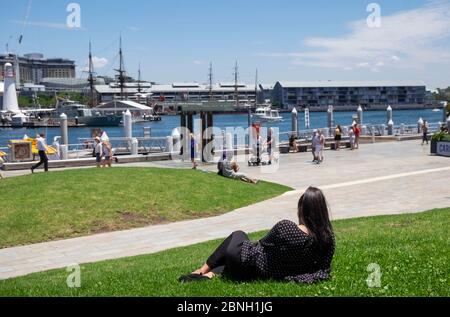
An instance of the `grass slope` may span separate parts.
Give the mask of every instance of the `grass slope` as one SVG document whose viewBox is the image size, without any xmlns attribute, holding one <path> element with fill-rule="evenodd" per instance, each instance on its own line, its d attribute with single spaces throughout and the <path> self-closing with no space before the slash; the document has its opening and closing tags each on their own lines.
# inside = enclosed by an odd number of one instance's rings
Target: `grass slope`
<svg viewBox="0 0 450 317">
<path fill-rule="evenodd" d="M 81 289 L 70 289 L 65 285 L 68 274 L 65 270 L 56 270 L 8 280 L 0 281 L 0 296 L 206 296 L 286 296 L 290 297 L 301 296 L 450 296 L 449 244 L 450 209 L 443 209 L 419 214 L 355 219 L 333 222 L 337 238 L 337 249 L 333 264 L 333 276 L 332 280 L 314 285 L 299 285 L 274 281 L 263 281 L 241 284 L 219 279 L 203 283 L 182 285 L 177 282 L 178 276 L 187 272 L 200 265 L 220 241 L 214 241 L 184 248 L 174 249 L 156 254 L 83 265 L 81 272 Z M 370 263 L 376 263 L 381 267 L 381 288 L 368 288 L 366 281 L 370 273 L 366 269 Z M 253 240 L 262 237 L 264 233 L 252 234 Z"/>
<path fill-rule="evenodd" d="M 43 173 L 8 179 L 0 181 L 1 204 L 0 221 L 0 248 L 93 234 L 103 232 L 133 228 L 149 225 L 218 215 L 242 207 L 280 195 L 290 189 L 284 186 L 262 182 L 257 185 L 253 185 L 228 179 L 209 173 L 187 170 L 140 168 L 114 168 L 112 169 L 82 169 L 59 172 Z"/>
</svg>

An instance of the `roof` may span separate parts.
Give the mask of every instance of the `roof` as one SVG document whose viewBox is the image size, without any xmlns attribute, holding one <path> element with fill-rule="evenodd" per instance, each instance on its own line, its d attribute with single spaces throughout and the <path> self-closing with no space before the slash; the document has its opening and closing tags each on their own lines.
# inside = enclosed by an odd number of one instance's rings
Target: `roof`
<svg viewBox="0 0 450 317">
<path fill-rule="evenodd" d="M 116 108 L 123 109 L 130 109 L 146 111 L 151 111 L 152 109 L 153 108 L 138 103 L 133 101 L 127 100 L 117 100 L 109 102 L 108 102 L 97 107 L 95 108 L 102 109 L 112 109 Z"/>
<path fill-rule="evenodd" d="M 295 82 L 283 81 L 277 82 L 284 88 L 328 88 L 351 87 L 388 87 L 421 86 L 426 86 L 424 82 L 420 81 L 409 80 L 407 81 L 301 81 Z"/>
<path fill-rule="evenodd" d="M 207 92 L 210 88 L 209 85 L 203 84 L 195 84 L 189 83 L 185 84 L 176 83 L 172 84 L 164 84 L 152 85 L 151 88 L 141 88 L 141 93 L 152 93 L 154 94 L 165 93 Z M 120 88 L 112 87 L 109 85 L 94 85 L 97 92 L 101 94 L 120 94 Z M 234 92 L 235 88 L 234 84 L 229 86 L 225 84 L 214 84 L 212 88 L 214 92 Z M 238 84 L 238 91 L 245 91 L 254 92 L 256 86 L 252 85 Z M 138 88 L 132 88 L 124 87 L 124 94 L 138 94 Z"/>
<path fill-rule="evenodd" d="M 44 78 L 39 82 L 44 85 L 48 84 L 55 85 L 78 86 L 82 86 L 83 85 L 88 86 L 88 81 L 87 79 L 79 78 Z M 101 79 L 97 79 L 98 83 L 100 84 L 104 83 L 104 79 L 99 78 Z"/>
</svg>

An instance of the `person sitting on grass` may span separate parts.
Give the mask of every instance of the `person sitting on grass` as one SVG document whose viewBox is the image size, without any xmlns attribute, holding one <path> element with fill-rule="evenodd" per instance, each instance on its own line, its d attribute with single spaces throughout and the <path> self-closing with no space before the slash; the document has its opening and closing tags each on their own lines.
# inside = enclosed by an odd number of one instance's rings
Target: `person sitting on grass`
<svg viewBox="0 0 450 317">
<path fill-rule="evenodd" d="M 241 173 L 239 173 L 240 168 L 238 164 L 235 162 L 230 162 L 226 160 L 225 162 L 221 161 L 218 164 L 218 175 L 223 176 L 228 178 L 240 180 L 248 183 L 257 184 L 259 180 L 248 178 L 245 174 Z"/>
<path fill-rule="evenodd" d="M 251 242 L 246 234 L 241 231 L 234 232 L 219 246 L 202 267 L 190 274 L 179 278 L 179 282 L 189 282 L 213 279 L 218 274 L 222 274 L 229 279 L 239 281 L 246 281 L 258 279 L 272 279 L 303 283 L 313 283 L 318 281 L 330 279 L 331 265 L 335 249 L 335 239 L 328 211 L 327 203 L 322 191 L 316 188 L 310 187 L 301 197 L 298 203 L 298 214 L 299 224 L 286 220 L 277 223 L 265 237 L 255 243 Z"/>
</svg>

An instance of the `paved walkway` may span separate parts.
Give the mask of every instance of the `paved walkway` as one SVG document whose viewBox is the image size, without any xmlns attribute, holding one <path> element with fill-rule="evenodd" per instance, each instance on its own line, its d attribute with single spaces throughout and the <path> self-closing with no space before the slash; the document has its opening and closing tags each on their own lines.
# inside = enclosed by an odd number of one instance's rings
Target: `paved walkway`
<svg viewBox="0 0 450 317">
<path fill-rule="evenodd" d="M 325 152 L 326 160 L 324 164 L 319 166 L 310 163 L 310 153 L 285 155 L 281 157 L 279 169 L 276 173 L 267 173 L 267 170 L 242 166 L 242 171 L 254 177 L 285 184 L 295 188 L 295 190 L 273 199 L 233 211 L 222 216 L 155 226 L 124 231 L 0 250 L 0 279 L 4 279 L 71 265 L 152 253 L 171 248 L 183 246 L 223 237 L 236 230 L 251 232 L 268 229 L 278 221 L 284 219 L 296 220 L 296 204 L 301 193 L 310 185 L 319 186 L 325 193 L 331 207 L 332 218 L 337 219 L 388 214 L 409 213 L 450 206 L 450 192 L 448 188 L 448 179 L 450 179 L 450 158 L 428 156 L 429 148 L 419 146 L 417 141 L 363 145 L 359 151 Z M 143 166 L 188 168 L 189 164 L 182 165 L 172 162 L 161 162 L 157 163 L 129 164 L 125 166 Z M 204 169 L 214 170 L 214 166 L 205 166 Z"/>
</svg>

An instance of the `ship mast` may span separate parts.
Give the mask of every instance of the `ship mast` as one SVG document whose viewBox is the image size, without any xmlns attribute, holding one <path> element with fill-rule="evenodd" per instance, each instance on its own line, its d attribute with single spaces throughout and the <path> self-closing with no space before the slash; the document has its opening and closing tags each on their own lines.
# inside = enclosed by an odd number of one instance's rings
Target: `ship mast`
<svg viewBox="0 0 450 317">
<path fill-rule="evenodd" d="M 239 74 L 238 69 L 238 62 L 236 61 L 234 72 L 235 84 L 235 96 L 236 106 L 239 106 L 239 99 L 238 82 L 238 78 Z"/>
<path fill-rule="evenodd" d="M 90 101 L 91 107 L 96 107 L 96 102 L 94 90 L 94 86 L 95 80 L 93 74 L 94 70 L 92 56 L 91 42 L 89 42 L 89 75 L 88 79 L 90 91 Z"/>
<path fill-rule="evenodd" d="M 120 75 L 118 75 L 120 90 L 120 95 L 122 100 L 124 96 L 125 73 L 123 60 L 122 45 L 122 39 L 120 36 L 120 41 L 119 56 L 120 62 L 119 69 L 114 70 Z"/>
<path fill-rule="evenodd" d="M 213 99 L 213 66 L 211 61 L 210 65 L 208 78 L 209 80 L 209 100 L 212 101 Z"/>
<path fill-rule="evenodd" d="M 256 69 L 255 84 L 255 107 L 257 106 L 258 92 L 258 69 Z"/>
<path fill-rule="evenodd" d="M 142 90 L 141 87 L 141 65 L 139 62 L 138 77 L 138 93 L 140 94 Z"/>
</svg>

